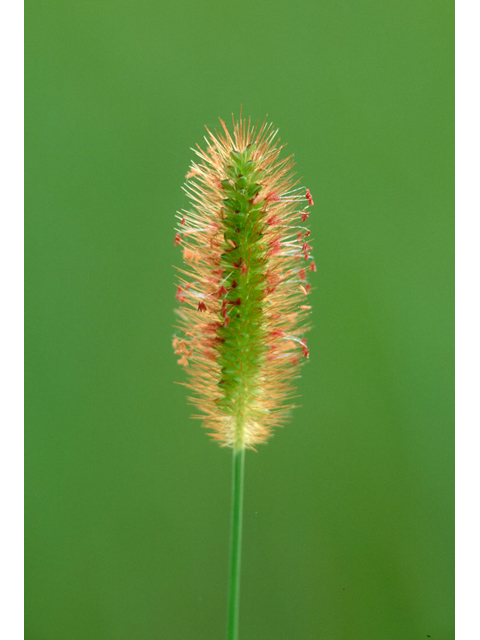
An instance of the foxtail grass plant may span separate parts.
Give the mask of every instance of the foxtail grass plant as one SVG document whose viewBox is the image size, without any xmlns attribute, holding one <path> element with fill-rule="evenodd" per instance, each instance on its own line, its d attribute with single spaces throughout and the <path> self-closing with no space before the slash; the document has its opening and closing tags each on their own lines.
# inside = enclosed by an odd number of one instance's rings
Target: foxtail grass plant
<svg viewBox="0 0 480 640">
<path fill-rule="evenodd" d="M 245 451 L 265 442 L 276 427 L 284 424 L 293 406 L 293 381 L 309 355 L 305 334 L 310 312 L 308 274 L 317 270 L 311 254 L 310 232 L 306 224 L 313 201 L 310 191 L 300 186 L 294 176 L 292 156 L 282 159 L 280 153 L 283 147 L 272 124 L 253 126 L 240 117 L 231 133 L 221 119 L 221 132 L 207 130 L 206 147 L 194 149 L 197 158 L 188 171 L 184 189 L 191 202 L 191 209 L 178 212 L 174 243 L 182 249 L 184 266 L 179 269 L 176 293 L 179 334 L 174 336 L 173 347 L 188 375 L 189 401 L 201 411 L 199 415 L 211 436 L 222 446 L 233 449 L 232 516 L 227 640 L 238 640 L 238 625 L 243 489 Z"/>
</svg>

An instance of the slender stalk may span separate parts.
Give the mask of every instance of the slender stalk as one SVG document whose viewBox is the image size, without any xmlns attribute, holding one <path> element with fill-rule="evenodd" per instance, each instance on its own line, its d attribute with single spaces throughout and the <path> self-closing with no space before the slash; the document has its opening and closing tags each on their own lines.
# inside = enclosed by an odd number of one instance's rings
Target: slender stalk
<svg viewBox="0 0 480 640">
<path fill-rule="evenodd" d="M 227 640 L 237 640 L 238 636 L 239 603 L 240 581 L 241 555 L 242 520 L 243 502 L 244 469 L 245 449 L 243 445 L 241 448 L 234 448 L 233 459 L 232 500 L 231 537 L 230 567 L 229 588 L 228 612 L 227 633 Z"/>
</svg>

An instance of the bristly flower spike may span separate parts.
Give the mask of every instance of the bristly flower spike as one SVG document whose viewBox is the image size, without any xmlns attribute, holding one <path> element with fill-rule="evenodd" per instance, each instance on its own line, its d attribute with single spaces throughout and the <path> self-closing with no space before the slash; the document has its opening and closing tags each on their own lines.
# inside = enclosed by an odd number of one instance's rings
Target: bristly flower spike
<svg viewBox="0 0 480 640">
<path fill-rule="evenodd" d="M 174 244 L 181 247 L 185 267 L 179 270 L 176 298 L 179 302 L 179 328 L 184 337 L 174 337 L 174 350 L 189 376 L 188 386 L 194 395 L 190 400 L 201 410 L 205 425 L 219 444 L 237 449 L 252 448 L 268 439 L 274 427 L 283 424 L 292 406 L 290 402 L 294 390 L 292 382 L 309 353 L 305 337 L 311 307 L 307 302 L 310 291 L 307 275 L 317 270 L 312 258 L 310 232 L 305 226 L 313 200 L 310 190 L 299 187 L 291 172 L 294 164 L 292 157 L 281 159 L 277 132 L 271 124 L 264 123 L 258 128 L 241 119 L 233 124 L 232 135 L 221 120 L 222 132 L 211 133 L 207 128 L 206 149 L 196 148 L 197 161 L 192 163 L 184 188 L 192 203 L 191 210 L 179 212 Z"/>
</svg>

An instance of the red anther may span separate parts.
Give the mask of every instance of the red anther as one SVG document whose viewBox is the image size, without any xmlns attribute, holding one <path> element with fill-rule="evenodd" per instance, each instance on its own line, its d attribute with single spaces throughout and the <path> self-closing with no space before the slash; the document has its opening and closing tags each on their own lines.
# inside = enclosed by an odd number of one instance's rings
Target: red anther
<svg viewBox="0 0 480 640">
<path fill-rule="evenodd" d="M 309 270 L 312 272 L 316 272 L 317 268 L 316 270 L 316 265 L 314 261 L 312 261 L 310 265 Z"/>
<path fill-rule="evenodd" d="M 305 252 L 312 249 L 312 247 L 305 242 L 304 242 L 302 246 L 302 250 Z"/>
<path fill-rule="evenodd" d="M 203 329 L 204 331 L 213 333 L 217 331 L 217 330 L 221 325 L 222 324 L 215 322 L 211 322 L 213 323 L 209 323 L 203 326 Z"/>
<path fill-rule="evenodd" d="M 273 226 L 279 224 L 279 221 L 276 215 L 274 215 L 272 216 L 266 220 L 266 224 Z"/>
<path fill-rule="evenodd" d="M 306 196 L 305 196 L 308 201 L 309 205 L 309 206 L 313 206 L 314 204 L 312 196 L 308 188 L 306 191 Z"/>
<path fill-rule="evenodd" d="M 181 237 L 179 233 L 178 232 L 175 236 L 174 241 L 174 246 L 177 246 L 181 241 Z"/>
<path fill-rule="evenodd" d="M 300 280 L 305 281 L 306 279 L 306 273 L 305 269 L 302 268 L 299 272 L 299 276 Z"/>
<path fill-rule="evenodd" d="M 242 258 L 241 258 L 237 261 L 239 262 L 233 262 L 233 267 L 238 268 L 240 268 L 242 265 Z"/>
<path fill-rule="evenodd" d="M 206 304 L 202 301 L 201 300 L 198 304 L 197 310 L 203 312 L 207 310 Z"/>
<path fill-rule="evenodd" d="M 308 217 L 309 217 L 309 213 L 307 212 L 302 212 L 301 215 L 301 221 L 304 222 L 305 222 Z"/>
<path fill-rule="evenodd" d="M 209 279 L 209 282 L 215 283 L 220 281 L 222 279 L 223 273 L 222 269 L 220 268 L 216 269 L 213 269 L 212 272 L 213 278 Z"/>
<path fill-rule="evenodd" d="M 304 234 L 304 236 L 305 238 L 309 236 L 310 236 L 311 232 L 310 230 L 306 230 Z"/>
<path fill-rule="evenodd" d="M 305 286 L 306 291 L 307 295 L 309 293 L 311 288 L 311 284 L 309 283 L 308 282 Z"/>
<path fill-rule="evenodd" d="M 301 230 L 299 233 L 298 231 L 298 240 L 301 241 L 303 237 L 302 234 Z"/>
<path fill-rule="evenodd" d="M 302 346 L 302 350 L 304 357 L 308 358 L 309 356 L 309 351 L 307 347 L 306 339 L 302 339 L 301 342 Z"/>
<path fill-rule="evenodd" d="M 308 251 L 304 252 L 304 259 L 306 260 L 310 259 L 308 258 L 310 257 L 308 252 L 306 252 Z"/>
<path fill-rule="evenodd" d="M 246 274 L 247 270 L 247 268 L 245 264 L 242 264 L 241 269 L 241 273 L 242 275 Z"/>
<path fill-rule="evenodd" d="M 232 288 L 233 289 L 237 288 L 238 284 L 236 280 L 234 279 L 231 284 Z"/>
<path fill-rule="evenodd" d="M 240 306 L 241 304 L 241 299 L 240 297 L 236 299 L 238 300 L 233 301 L 229 301 L 228 300 L 229 304 L 236 306 Z"/>
<path fill-rule="evenodd" d="M 225 317 L 223 325 L 225 327 L 227 327 L 230 321 L 229 317 L 227 317 L 229 316 Z"/>
<path fill-rule="evenodd" d="M 184 294 L 183 290 L 181 286 L 179 286 L 176 293 L 175 298 L 181 302 L 179 303 L 181 303 L 185 302 L 186 298 Z"/>
<path fill-rule="evenodd" d="M 280 201 L 280 197 L 278 193 L 279 192 L 273 191 L 266 195 L 265 200 L 270 203 L 272 202 L 276 202 Z"/>
<path fill-rule="evenodd" d="M 225 295 L 228 291 L 222 284 L 219 289 L 217 293 L 217 294 L 219 298 L 223 295 Z"/>
<path fill-rule="evenodd" d="M 266 280 L 269 285 L 274 285 L 278 284 L 281 280 L 281 277 L 277 274 L 270 272 L 267 275 Z M 285 276 L 289 275 L 286 272 Z"/>
<path fill-rule="evenodd" d="M 282 244 L 279 239 L 278 239 L 270 241 L 271 250 L 269 254 L 274 255 L 280 252 L 281 250 Z"/>
<path fill-rule="evenodd" d="M 278 338 L 283 338 L 285 335 L 284 331 L 280 329 L 274 329 L 274 330 L 270 332 L 271 337 Z"/>
<path fill-rule="evenodd" d="M 225 317 L 227 316 L 227 311 L 226 309 L 227 303 L 226 299 L 223 299 L 222 302 L 222 307 L 221 312 L 224 318 Z"/>
<path fill-rule="evenodd" d="M 183 217 L 180 224 L 183 226 L 185 223 L 185 217 Z"/>
</svg>

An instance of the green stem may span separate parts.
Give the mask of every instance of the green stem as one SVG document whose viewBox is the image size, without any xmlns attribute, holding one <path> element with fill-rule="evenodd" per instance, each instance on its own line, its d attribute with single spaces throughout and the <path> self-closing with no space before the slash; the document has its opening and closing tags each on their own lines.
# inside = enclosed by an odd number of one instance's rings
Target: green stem
<svg viewBox="0 0 480 640">
<path fill-rule="evenodd" d="M 238 636 L 239 598 L 240 583 L 241 549 L 242 521 L 243 499 L 244 469 L 245 448 L 242 445 L 241 448 L 234 448 L 233 461 L 232 506 L 231 533 L 230 571 L 229 586 L 228 616 L 227 631 L 227 640 L 237 640 Z"/>
</svg>

